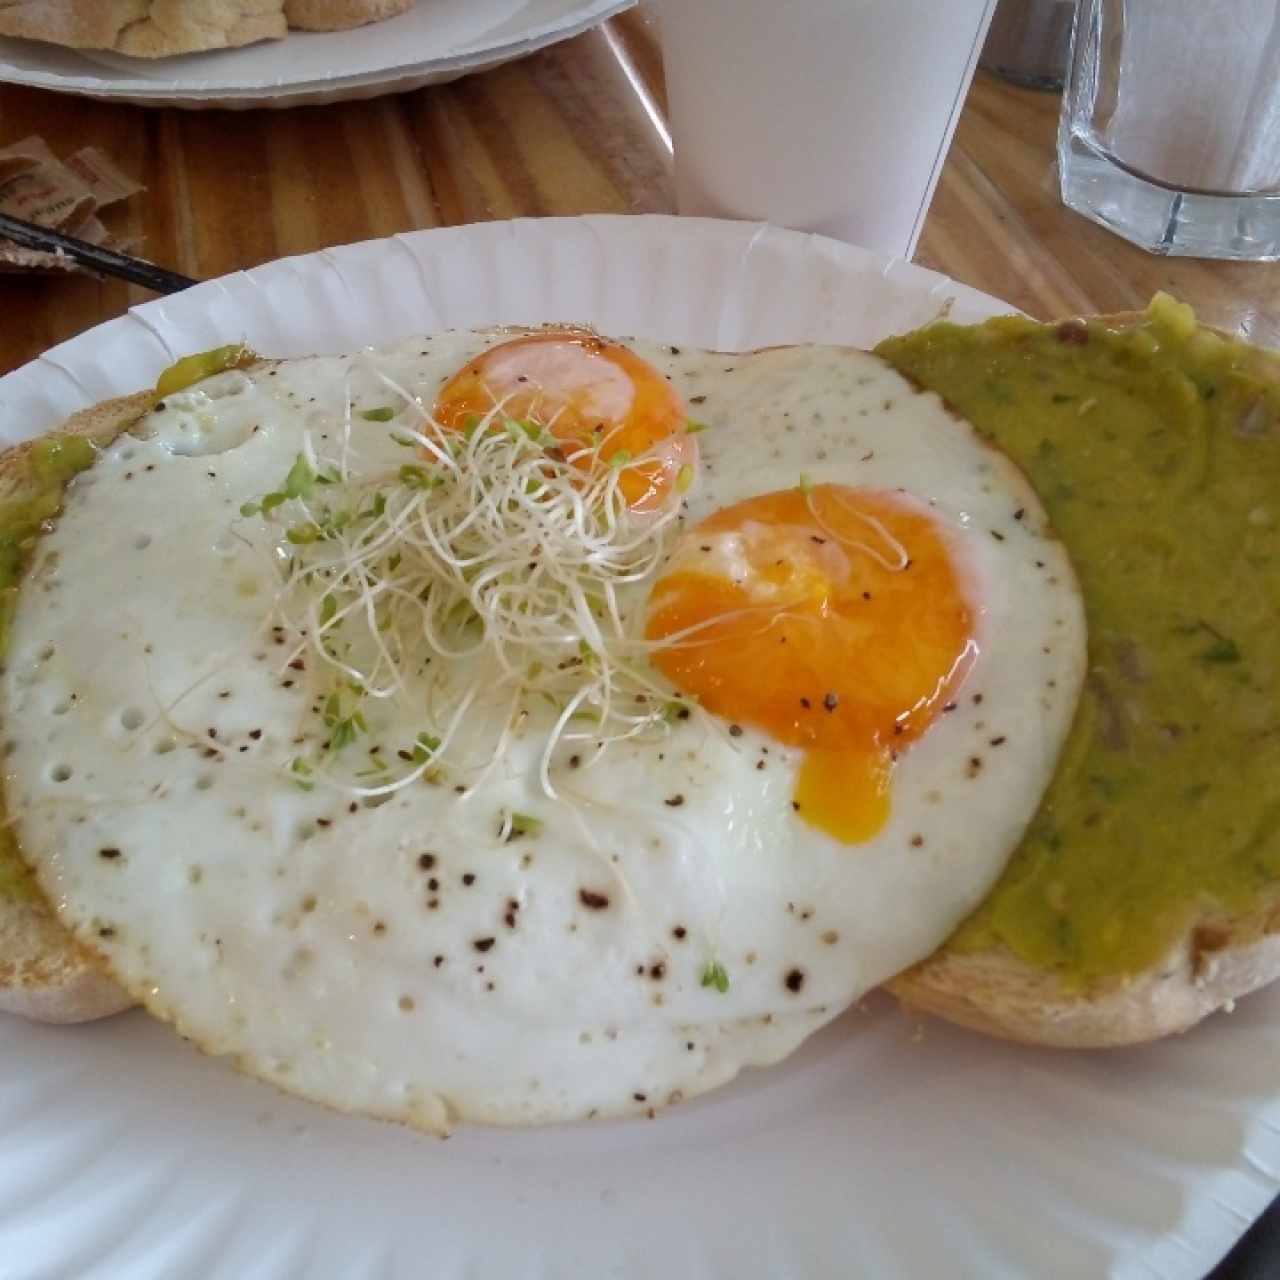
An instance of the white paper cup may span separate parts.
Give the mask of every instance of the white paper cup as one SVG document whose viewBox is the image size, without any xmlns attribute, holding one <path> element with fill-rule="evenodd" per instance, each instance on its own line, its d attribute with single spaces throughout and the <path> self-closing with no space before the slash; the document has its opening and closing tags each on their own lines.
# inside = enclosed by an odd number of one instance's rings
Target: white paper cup
<svg viewBox="0 0 1280 1280">
<path fill-rule="evenodd" d="M 664 0 L 659 8 L 680 213 L 756 219 L 828 235 L 908 259 L 913 253 L 989 23 L 995 0 Z"/>
</svg>

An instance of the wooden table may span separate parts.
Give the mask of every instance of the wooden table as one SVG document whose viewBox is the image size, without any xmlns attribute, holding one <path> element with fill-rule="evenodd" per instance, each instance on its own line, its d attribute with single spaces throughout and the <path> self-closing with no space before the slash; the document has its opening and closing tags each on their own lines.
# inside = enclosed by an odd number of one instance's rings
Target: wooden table
<svg viewBox="0 0 1280 1280">
<path fill-rule="evenodd" d="M 211 277 L 287 255 L 410 229 L 523 215 L 672 211 L 673 199 L 660 55 L 651 19 L 635 11 L 580 37 L 505 67 L 449 85 L 382 100 L 277 112 L 187 112 L 106 105 L 27 89 L 0 87 L 0 147 L 38 133 L 61 155 L 92 143 L 106 150 L 148 190 L 105 216 L 117 234 L 137 239 L 146 257 L 195 277 Z M 980 72 L 967 104 L 924 233 L 917 260 L 1042 318 L 1137 308 L 1162 287 L 1193 304 L 1205 321 L 1280 348 L 1280 265 L 1221 264 L 1152 257 L 1066 210 L 1058 199 L 1054 155 L 1058 98 L 1013 88 Z M 107 279 L 0 276 L 0 373 L 152 296 L 143 290 Z M 1271 1274 L 1280 1227 L 1264 1222 L 1252 1234 L 1254 1249 L 1234 1254 L 1218 1275 L 1241 1278 Z"/>
<path fill-rule="evenodd" d="M 513 64 L 445 86 L 375 101 L 275 112 L 184 112 L 113 106 L 27 89 L 0 87 L 0 147 L 38 132 L 62 155 L 91 142 L 109 151 L 148 191 L 107 215 L 114 231 L 138 239 L 144 256 L 194 277 L 211 277 L 286 255 L 416 228 L 512 216 L 673 210 L 671 159 L 666 139 L 660 55 L 651 19 L 634 11 L 601 28 Z M 1058 97 L 1016 89 L 980 72 L 963 116 L 924 233 L 917 260 L 1041 317 L 1139 308 L 1160 287 L 1191 302 L 1206 321 L 1280 348 L 1280 265 L 1210 263 L 1152 257 L 1063 208 L 1058 197 L 1053 159 Z M 115 281 L 0 276 L 0 373 L 17 367 L 49 347 L 152 296 Z"/>
</svg>

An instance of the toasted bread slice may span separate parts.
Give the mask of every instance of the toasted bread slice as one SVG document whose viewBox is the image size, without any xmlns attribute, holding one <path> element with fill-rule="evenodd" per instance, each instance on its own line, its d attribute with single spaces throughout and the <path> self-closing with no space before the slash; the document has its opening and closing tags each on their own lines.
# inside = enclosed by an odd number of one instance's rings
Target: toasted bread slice
<svg viewBox="0 0 1280 1280">
<path fill-rule="evenodd" d="M 1280 901 L 1241 919 L 1208 914 L 1191 926 L 1161 964 L 1131 977 L 1108 979 L 1080 990 L 1068 986 L 1055 974 L 1034 969 L 1008 950 L 966 954 L 944 949 L 891 982 L 888 987 L 906 1006 L 1006 1040 L 1062 1048 L 1104 1048 L 1137 1044 L 1186 1030 L 1217 1010 L 1231 1008 L 1234 1001 L 1280 977 L 1280 905 Z"/>
<path fill-rule="evenodd" d="M 74 48 L 111 50 L 133 56 L 153 58 L 207 50 L 236 47 L 287 35 L 283 0 L 0 0 L 0 35 L 34 39 Z"/>
<path fill-rule="evenodd" d="M 347 29 L 386 19 L 408 11 L 414 5 L 414 0 L 285 0 L 285 14 L 290 28 L 317 31 L 329 31 Z"/>
<path fill-rule="evenodd" d="M 96 958 L 71 939 L 33 887 L 29 896 L 7 892 L 0 900 L 0 1010 L 44 1022 L 67 1023 L 86 1021 L 114 1014 L 134 1004 L 132 998 L 109 977 Z"/>
<path fill-rule="evenodd" d="M 134 1000 L 109 977 L 97 957 L 76 943 L 57 921 L 10 842 L 0 843 L 0 1010 L 50 1022 L 78 1022 L 116 1013 L 132 1004 Z M 79 435 L 98 441 L 109 440 L 143 416 L 155 398 L 148 392 L 104 403 L 75 415 L 52 435 Z M 23 444 L 0 455 L 0 509 L 30 497 L 38 488 L 32 462 L 33 444 Z"/>
<path fill-rule="evenodd" d="M 906 1006 L 997 1037 L 1031 1044 L 1067 1048 L 1102 1048 L 1138 1044 L 1183 1031 L 1220 1009 L 1230 1010 L 1236 1000 L 1280 977 L 1280 889 L 1278 885 L 1270 898 L 1248 914 L 1232 916 L 1206 904 L 1159 963 L 1133 975 L 1106 978 L 1080 988 L 1063 981 L 1056 973 L 1036 969 L 1005 948 L 973 953 L 946 946 L 887 985 Z M 1280 353 L 1251 347 L 1248 371 L 1270 382 L 1280 382 Z M 1098 317 L 1111 327 L 1124 328 L 1141 323 L 1144 314 L 1128 312 Z"/>
</svg>

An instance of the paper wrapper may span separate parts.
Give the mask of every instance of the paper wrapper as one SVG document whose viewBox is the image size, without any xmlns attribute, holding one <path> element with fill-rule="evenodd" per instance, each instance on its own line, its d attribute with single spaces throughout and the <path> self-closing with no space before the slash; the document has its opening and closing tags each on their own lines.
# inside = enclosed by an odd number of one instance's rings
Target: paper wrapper
<svg viewBox="0 0 1280 1280">
<path fill-rule="evenodd" d="M 0 151 L 0 212 L 53 229 L 103 247 L 127 251 L 132 242 L 114 238 L 96 215 L 100 209 L 121 202 L 143 188 L 121 172 L 103 152 L 88 146 L 61 162 L 40 138 L 31 137 Z M 27 249 L 0 238 L 0 271 L 84 271 L 66 255 Z"/>
</svg>

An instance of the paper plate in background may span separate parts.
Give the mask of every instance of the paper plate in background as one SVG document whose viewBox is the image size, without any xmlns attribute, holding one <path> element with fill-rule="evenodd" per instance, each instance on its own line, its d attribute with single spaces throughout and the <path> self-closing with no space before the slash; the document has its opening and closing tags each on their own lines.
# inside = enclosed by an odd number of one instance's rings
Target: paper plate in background
<svg viewBox="0 0 1280 1280">
<path fill-rule="evenodd" d="M 860 1276 L 1200 1278 L 1280 1188 L 1280 989 L 1258 994 L 1184 1036 L 1135 1050 L 1071 1054 L 1006 1045 L 933 1022 L 919 1025 L 881 997 L 835 1021 L 786 1062 L 649 1121 L 522 1131 L 464 1130 L 447 1142 L 317 1109 L 238 1076 L 139 1013 L 75 1029 L 0 1021 L 0 1278 L 22 1280 L 60 1276 L 249 1280 L 607 1276 L 623 1280 Z M 0 380 L 0 438 L 34 435 L 82 406 L 147 385 L 176 355 L 242 338 L 271 356 L 334 352 L 442 327 L 580 320 L 613 334 L 730 349 L 808 340 L 862 345 L 932 319 L 945 304 L 965 322 L 1010 308 L 925 270 L 814 237 L 746 224 L 683 219 L 594 217 L 487 224 L 423 232 L 273 263 L 134 309 Z"/>
<path fill-rule="evenodd" d="M 633 0 L 419 0 L 414 9 L 397 17 L 351 30 L 331 33 L 291 32 L 284 40 L 155 60 L 132 58 L 107 52 L 71 50 L 42 42 L 0 38 L 0 81 L 149 106 L 232 109 L 316 105 L 420 88 L 493 67 L 577 34 L 629 7 Z"/>
</svg>

